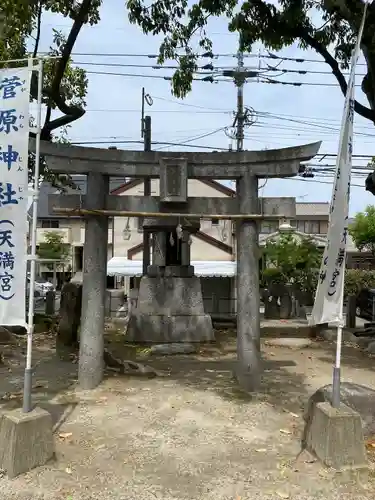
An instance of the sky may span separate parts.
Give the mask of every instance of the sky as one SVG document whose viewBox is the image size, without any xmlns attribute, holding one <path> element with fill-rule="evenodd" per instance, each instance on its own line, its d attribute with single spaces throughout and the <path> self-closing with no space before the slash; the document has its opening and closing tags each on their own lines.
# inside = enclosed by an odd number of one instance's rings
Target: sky
<svg viewBox="0 0 375 500">
<path fill-rule="evenodd" d="M 221 77 L 217 83 L 195 81 L 191 92 L 183 101 L 173 98 L 170 83 L 162 77 L 174 74 L 172 69 L 153 69 L 157 59 L 147 56 L 158 54 L 161 38 L 143 35 L 139 27 L 129 24 L 123 0 L 112 0 L 103 4 L 99 26 L 83 27 L 73 52 L 73 62 L 86 70 L 89 81 L 86 114 L 69 129 L 69 141 L 106 148 L 112 145 L 122 149 L 142 149 L 142 144 L 125 141 L 140 141 L 141 105 L 142 86 L 152 99 L 152 106 L 146 105 L 146 113 L 152 116 L 152 131 L 153 149 L 168 151 L 188 151 L 235 147 L 235 143 L 228 136 L 236 104 L 236 88 L 233 81 Z M 256 79 L 248 80 L 244 88 L 244 104 L 255 111 L 253 124 L 246 127 L 244 149 L 251 150 L 274 149 L 322 141 L 320 152 L 331 156 L 315 158 L 309 163 L 323 167 L 335 165 L 344 98 L 329 68 L 314 51 L 303 51 L 295 45 L 277 53 L 278 59 L 270 59 L 264 46 L 256 45 L 251 54 L 245 54 L 245 67 L 251 71 L 271 65 L 279 70 L 307 71 L 307 74 L 272 72 L 266 74 L 281 82 L 303 82 L 301 86 L 262 83 Z M 332 190 L 332 175 L 317 174 L 313 179 L 277 179 L 261 182 L 260 196 L 295 196 L 297 201 L 322 202 L 330 201 Z M 226 19 L 215 19 L 209 24 L 208 33 L 213 42 L 213 53 L 218 56 L 213 59 L 201 58 L 200 65 L 211 63 L 218 68 L 234 68 L 237 63 L 236 57 L 238 38 L 236 34 L 228 33 Z M 355 132 L 353 154 L 353 167 L 365 166 L 369 158 L 359 158 L 354 155 L 375 155 L 375 127 L 368 121 L 355 114 Z M 53 28 L 69 33 L 71 21 L 47 12 L 43 17 L 40 51 L 47 51 L 51 45 Z M 364 190 L 365 175 L 352 177 L 350 215 L 365 209 L 366 205 L 375 203 L 374 196 Z M 201 149 L 184 146 L 162 146 L 163 142 L 192 144 L 206 147 Z M 357 70 L 357 84 L 360 85 L 365 66 L 361 60 Z M 359 85 L 356 89 L 356 100 L 368 105 Z M 300 63 L 286 58 L 303 59 Z"/>
</svg>

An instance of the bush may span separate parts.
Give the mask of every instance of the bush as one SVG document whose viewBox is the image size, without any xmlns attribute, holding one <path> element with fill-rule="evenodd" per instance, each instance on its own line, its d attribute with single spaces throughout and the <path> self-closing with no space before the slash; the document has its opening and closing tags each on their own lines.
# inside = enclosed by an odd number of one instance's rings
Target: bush
<svg viewBox="0 0 375 500">
<path fill-rule="evenodd" d="M 358 269 L 347 269 L 345 275 L 345 284 L 344 291 L 345 297 L 352 295 L 356 295 L 364 288 L 375 288 L 375 271 L 371 271 Z"/>
<path fill-rule="evenodd" d="M 262 271 L 261 280 L 261 285 L 265 288 L 271 285 L 272 284 L 286 284 L 286 280 L 284 275 L 280 268 L 272 267 L 271 268 L 267 268 Z"/>
<path fill-rule="evenodd" d="M 346 269 L 345 276 L 344 295 L 346 299 L 349 296 L 356 295 L 364 288 L 375 288 L 375 271 L 371 271 L 358 269 Z M 306 293 L 310 293 L 312 297 L 315 295 L 319 272 L 315 273 L 310 273 L 305 277 L 302 272 L 300 277 L 297 273 L 294 276 L 294 287 L 299 290 Z M 276 268 L 268 268 L 263 271 L 262 276 L 262 285 L 265 289 L 272 284 L 284 284 L 288 283 L 280 269 Z"/>
</svg>

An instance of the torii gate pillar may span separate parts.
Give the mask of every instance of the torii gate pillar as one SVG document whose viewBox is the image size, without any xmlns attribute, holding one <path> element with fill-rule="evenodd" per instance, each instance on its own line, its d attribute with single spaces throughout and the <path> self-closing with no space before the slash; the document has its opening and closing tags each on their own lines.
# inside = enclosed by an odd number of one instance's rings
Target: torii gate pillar
<svg viewBox="0 0 375 500">
<path fill-rule="evenodd" d="M 260 384 L 260 378 L 261 372 L 260 365 L 260 309 L 259 276 L 258 231 L 256 220 L 240 220 L 237 225 L 237 329 L 237 339 L 238 369 L 236 375 L 241 387 L 258 388 Z M 247 172 L 237 182 L 237 195 L 239 203 L 240 213 L 255 213 L 258 209 L 258 179 Z"/>
</svg>

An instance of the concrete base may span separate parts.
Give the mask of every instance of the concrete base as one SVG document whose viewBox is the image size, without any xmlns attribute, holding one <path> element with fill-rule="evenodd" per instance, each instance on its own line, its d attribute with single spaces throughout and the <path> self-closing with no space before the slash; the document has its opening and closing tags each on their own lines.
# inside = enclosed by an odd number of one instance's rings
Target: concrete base
<svg viewBox="0 0 375 500">
<path fill-rule="evenodd" d="M 341 403 L 347 406 L 360 415 L 362 423 L 363 434 L 365 438 L 369 438 L 375 435 L 375 392 L 372 388 L 357 384 L 346 382 L 341 382 L 340 389 L 340 399 Z M 312 414 L 313 408 L 317 403 L 327 402 L 332 403 L 332 395 L 333 389 L 331 384 L 319 388 L 310 398 L 304 413 L 304 419 L 307 422 Z"/>
<path fill-rule="evenodd" d="M 185 343 L 200 342 L 207 342 L 216 340 L 215 339 L 210 315 L 189 316 L 145 315 L 147 314 L 134 313 L 129 319 L 127 331 L 125 338 L 126 342 L 165 343 L 174 343 L 181 342 Z"/>
<path fill-rule="evenodd" d="M 4 412 L 0 415 L 0 468 L 6 472 L 9 478 L 13 478 L 20 474 L 27 472 L 36 467 L 46 464 L 54 455 L 54 446 L 52 417 L 48 412 L 39 408 L 35 408 L 32 412 L 27 413 L 23 413 L 21 409 Z"/>
<path fill-rule="evenodd" d="M 317 404 L 313 407 L 306 424 L 304 440 L 304 445 L 308 451 L 312 453 L 326 465 L 338 470 L 367 468 L 367 461 L 361 420 L 360 415 L 346 405 L 341 404 L 339 409 L 334 408 L 327 402 L 323 402 Z"/>
<path fill-rule="evenodd" d="M 138 297 L 137 306 L 130 314 L 125 341 L 130 342 L 167 343 L 182 342 L 186 343 L 211 341 L 215 340 L 211 317 L 204 312 L 203 300 L 200 281 L 199 277 L 179 277 L 163 276 L 153 277 L 145 276 L 141 279 Z"/>
</svg>

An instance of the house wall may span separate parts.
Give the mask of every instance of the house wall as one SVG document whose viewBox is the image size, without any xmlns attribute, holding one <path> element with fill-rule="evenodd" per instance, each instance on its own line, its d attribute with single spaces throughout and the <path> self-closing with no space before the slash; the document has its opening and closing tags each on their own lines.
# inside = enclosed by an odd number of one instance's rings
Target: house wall
<svg viewBox="0 0 375 500">
<path fill-rule="evenodd" d="M 37 220 L 37 246 L 41 243 L 45 241 L 45 235 L 50 232 L 59 234 L 63 236 L 63 243 L 69 244 L 71 247 L 71 251 L 64 264 L 65 272 L 68 268 L 74 273 L 82 270 L 82 266 L 78 265 L 77 256 L 77 251 L 83 248 L 85 237 L 85 220 L 82 218 L 50 218 L 52 219 L 43 218 Z M 113 223 L 112 219 L 109 219 L 108 240 L 108 260 L 112 257 Z M 47 267 L 41 263 L 39 268 L 41 273 L 44 273 L 49 271 Z M 63 268 L 58 270 L 62 272 Z"/>
<path fill-rule="evenodd" d="M 143 232 L 138 227 L 138 219 L 134 218 L 114 217 L 114 256 L 119 256 L 126 257 L 129 249 L 143 242 Z M 231 260 L 231 256 L 214 246 L 201 241 L 197 238 L 193 238 L 193 242 L 191 246 L 191 255 L 192 260 Z M 229 221 L 221 221 L 217 224 L 213 224 L 211 220 L 201 220 L 201 231 L 212 237 L 221 241 L 228 245 L 232 245 L 231 225 Z M 196 179 L 188 179 L 188 192 L 191 196 L 198 197 L 226 197 L 226 195 Z M 125 196 L 139 196 L 143 194 L 143 183 L 118 194 Z M 155 196 L 159 196 L 159 179 L 153 179 L 151 183 L 151 195 Z M 133 256 L 133 259 L 142 259 L 142 251 Z M 129 239 L 125 238 L 127 226 L 129 229 Z"/>
<path fill-rule="evenodd" d="M 218 248 L 213 245 L 199 239 L 198 237 L 192 236 L 191 253 L 191 261 L 228 261 L 233 260 L 232 255 Z M 143 253 L 141 249 L 140 251 L 132 255 L 132 260 L 142 260 L 143 256 Z"/>
</svg>

